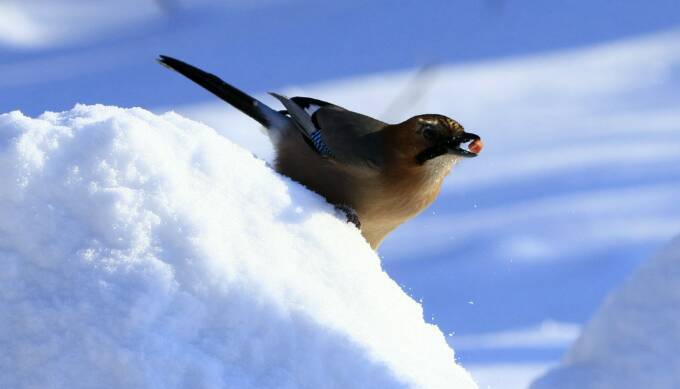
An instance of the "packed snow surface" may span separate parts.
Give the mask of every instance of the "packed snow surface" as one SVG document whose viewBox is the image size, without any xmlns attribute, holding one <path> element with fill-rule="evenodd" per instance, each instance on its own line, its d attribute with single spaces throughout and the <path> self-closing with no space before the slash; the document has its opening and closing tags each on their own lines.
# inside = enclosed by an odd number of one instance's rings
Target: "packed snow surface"
<svg viewBox="0 0 680 389">
<path fill-rule="evenodd" d="M 44 114 L 36 119 L 14 112 L 0 116 L 0 300 L 0 388 L 83 388 L 87 387 L 174 388 L 476 388 L 468 374 L 454 362 L 454 354 L 438 327 L 424 322 L 422 308 L 382 271 L 380 260 L 354 227 L 320 197 L 273 171 L 264 163 L 209 128 L 172 113 L 157 116 L 144 110 L 81 105 L 68 112 Z"/>
<path fill-rule="evenodd" d="M 637 389 L 641 388 L 676 389 L 680 387 L 680 301 L 680 237 L 676 237 L 658 256 L 645 264 L 621 287 L 610 295 L 572 347 L 562 365 L 547 374 L 532 385 L 532 389 Z"/>
</svg>

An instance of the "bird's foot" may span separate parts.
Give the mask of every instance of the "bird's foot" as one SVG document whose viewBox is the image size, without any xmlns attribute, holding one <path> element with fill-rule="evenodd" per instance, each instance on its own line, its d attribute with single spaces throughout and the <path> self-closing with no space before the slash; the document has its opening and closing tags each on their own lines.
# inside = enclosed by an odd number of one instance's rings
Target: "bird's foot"
<svg viewBox="0 0 680 389">
<path fill-rule="evenodd" d="M 361 227 L 361 223 L 358 215 L 354 209 L 346 205 L 335 205 L 336 210 L 340 211 L 344 213 L 348 222 L 354 224 L 359 230 Z"/>
</svg>

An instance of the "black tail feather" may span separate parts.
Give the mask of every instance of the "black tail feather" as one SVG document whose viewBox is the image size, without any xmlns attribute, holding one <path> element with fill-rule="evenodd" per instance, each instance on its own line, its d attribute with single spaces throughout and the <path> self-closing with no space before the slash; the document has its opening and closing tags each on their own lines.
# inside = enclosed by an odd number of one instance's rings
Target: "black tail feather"
<svg viewBox="0 0 680 389">
<path fill-rule="evenodd" d="M 218 97 L 246 114 L 260 123 L 268 129 L 277 131 L 287 124 L 289 119 L 284 115 L 272 109 L 263 103 L 225 82 L 218 77 L 195 67 L 184 62 L 168 56 L 160 55 L 157 61 L 167 67 L 176 71 L 190 79 L 214 94 Z"/>
</svg>

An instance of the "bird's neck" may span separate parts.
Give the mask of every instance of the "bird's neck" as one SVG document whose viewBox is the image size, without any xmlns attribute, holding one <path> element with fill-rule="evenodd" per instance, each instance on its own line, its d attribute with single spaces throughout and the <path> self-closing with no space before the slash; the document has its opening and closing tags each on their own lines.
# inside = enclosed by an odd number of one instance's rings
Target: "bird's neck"
<svg viewBox="0 0 680 389">
<path fill-rule="evenodd" d="M 402 219 L 407 219 L 416 215 L 433 202 L 439 193 L 444 179 L 451 169 L 455 161 L 454 157 L 445 156 L 431 160 L 422 165 L 409 164 L 385 172 L 383 179 L 383 197 L 391 199 L 394 215 Z"/>
<path fill-rule="evenodd" d="M 452 155 L 443 155 L 420 164 L 410 158 L 405 158 L 392 164 L 390 169 L 385 172 L 386 179 L 392 184 L 399 186 L 406 186 L 411 187 L 415 190 L 430 190 L 435 187 L 438 189 L 442 184 L 444 179 L 457 161 L 456 157 Z"/>
</svg>

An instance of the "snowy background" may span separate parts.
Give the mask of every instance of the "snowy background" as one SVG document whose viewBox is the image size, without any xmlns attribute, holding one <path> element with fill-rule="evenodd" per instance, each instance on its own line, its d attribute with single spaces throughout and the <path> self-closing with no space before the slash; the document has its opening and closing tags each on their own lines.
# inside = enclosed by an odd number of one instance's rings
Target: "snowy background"
<svg viewBox="0 0 680 389">
<path fill-rule="evenodd" d="M 678 237 L 651 259 L 642 264 L 631 277 L 607 297 L 602 306 L 583 330 L 581 335 L 568 352 L 562 364 L 534 383 L 531 389 L 566 389 L 587 388 L 610 389 L 633 389 L 642 387 L 665 388 L 676 388 L 680 386 L 680 359 L 677 355 L 677 347 L 680 342 L 680 295 L 676 287 L 680 279 L 680 237 Z"/>
<path fill-rule="evenodd" d="M 271 159 L 271 148 L 254 123 L 184 79 L 158 66 L 153 59 L 160 53 L 175 56 L 213 72 L 240 87 L 262 97 L 269 90 L 318 97 L 390 121 L 399 121 L 416 113 L 435 112 L 454 117 L 471 130 L 483 136 L 486 146 L 483 156 L 457 166 L 438 201 L 420 217 L 397 230 L 381 248 L 382 267 L 406 292 L 422 303 L 426 319 L 442 328 L 462 365 L 470 370 L 481 387 L 526 388 L 531 381 L 558 362 L 607 294 L 680 231 L 680 17 L 676 1 L 575 1 L 560 5 L 511 0 L 402 2 L 337 2 L 320 5 L 306 0 L 230 1 L 78 1 L 3 1 L 0 7 L 0 112 L 19 110 L 28 115 L 67 110 L 79 103 L 143 107 L 160 114 L 170 109 L 207 124 L 264 159 Z"/>
</svg>

